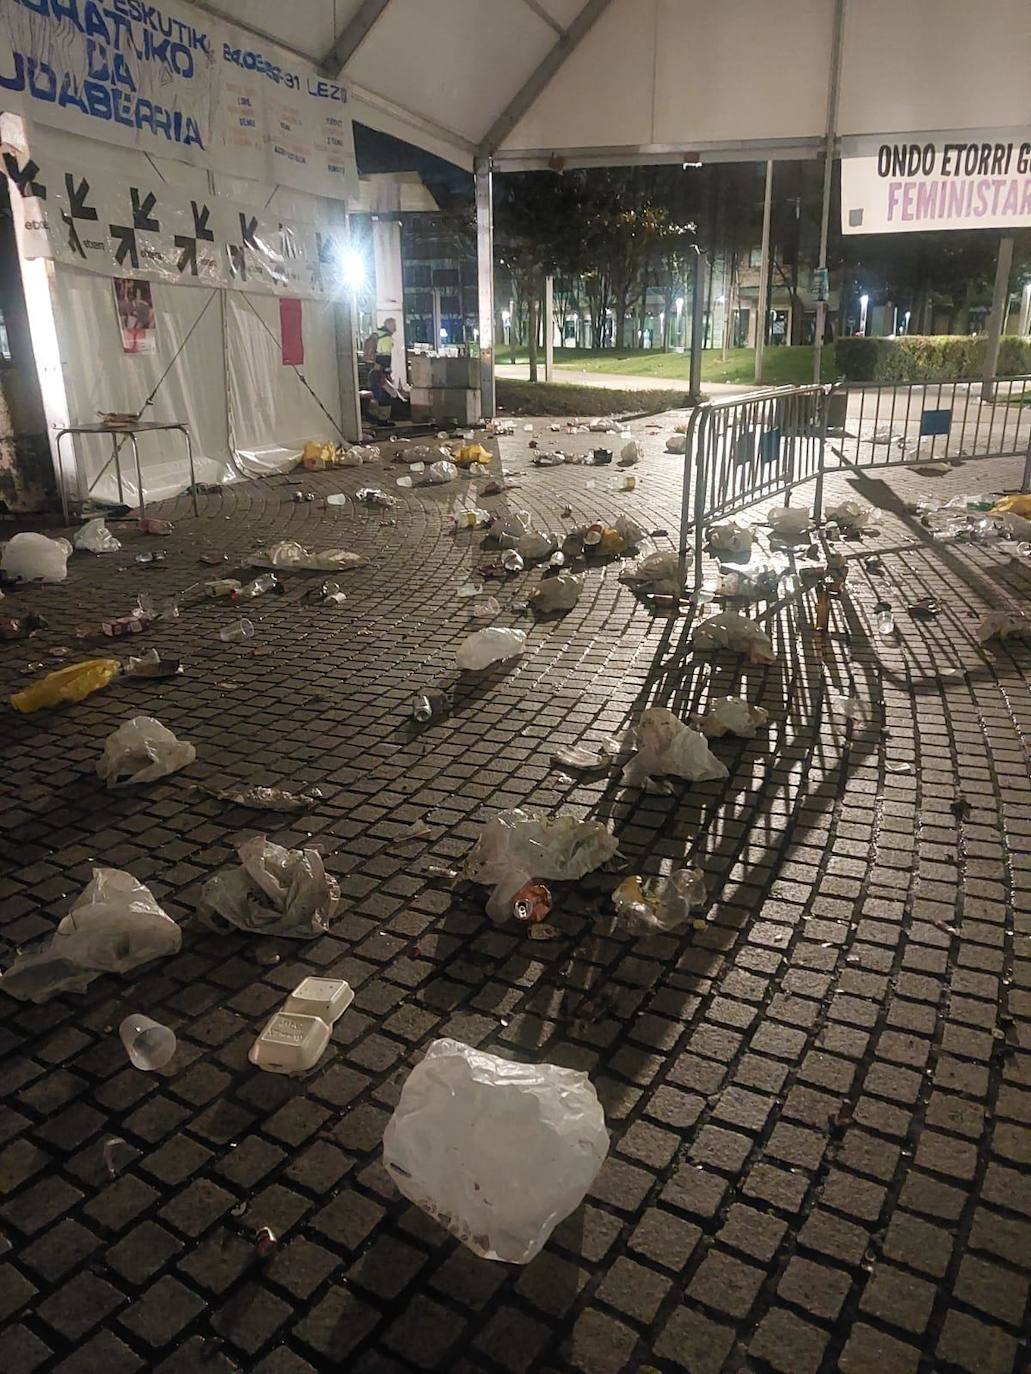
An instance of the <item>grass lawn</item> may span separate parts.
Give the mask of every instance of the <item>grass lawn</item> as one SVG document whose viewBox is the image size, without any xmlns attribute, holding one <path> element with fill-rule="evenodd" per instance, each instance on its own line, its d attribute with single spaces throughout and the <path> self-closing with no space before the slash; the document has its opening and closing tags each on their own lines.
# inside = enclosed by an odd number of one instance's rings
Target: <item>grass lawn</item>
<svg viewBox="0 0 1031 1374">
<path fill-rule="evenodd" d="M 555 368 L 604 373 L 645 376 L 687 382 L 690 376 L 690 354 L 649 350 L 597 350 L 555 349 Z M 764 385 L 806 384 L 812 381 L 813 351 L 811 346 L 770 346 L 764 352 Z M 702 356 L 702 381 L 752 384 L 754 377 L 754 352 L 749 349 L 729 349 L 727 360 L 723 361 L 719 350 L 706 350 Z M 822 360 L 823 381 L 832 381 L 835 375 L 834 348 L 824 348 Z M 502 364 L 512 362 L 510 350 L 502 348 L 497 352 L 497 363 Z M 517 350 L 517 361 L 526 362 L 528 353 L 524 350 Z M 543 371 L 543 356 L 538 364 Z"/>
<path fill-rule="evenodd" d="M 511 416 L 596 416 L 655 412 L 683 407 L 688 403 L 684 389 L 668 390 L 651 389 L 629 390 L 592 386 L 537 383 L 498 378 L 496 384 L 496 396 L 499 414 Z"/>
</svg>

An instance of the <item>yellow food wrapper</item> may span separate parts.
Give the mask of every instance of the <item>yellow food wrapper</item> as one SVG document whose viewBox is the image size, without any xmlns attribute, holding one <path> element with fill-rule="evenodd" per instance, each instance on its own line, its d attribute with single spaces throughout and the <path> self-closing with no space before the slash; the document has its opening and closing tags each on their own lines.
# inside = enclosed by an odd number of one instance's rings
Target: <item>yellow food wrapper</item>
<svg viewBox="0 0 1031 1374">
<path fill-rule="evenodd" d="M 101 658 L 87 660 L 66 666 L 33 683 L 10 698 L 13 707 L 23 713 L 30 713 L 42 708 L 55 706 L 67 701 L 78 701 L 105 686 L 119 673 L 121 665 L 119 659 Z"/>
</svg>

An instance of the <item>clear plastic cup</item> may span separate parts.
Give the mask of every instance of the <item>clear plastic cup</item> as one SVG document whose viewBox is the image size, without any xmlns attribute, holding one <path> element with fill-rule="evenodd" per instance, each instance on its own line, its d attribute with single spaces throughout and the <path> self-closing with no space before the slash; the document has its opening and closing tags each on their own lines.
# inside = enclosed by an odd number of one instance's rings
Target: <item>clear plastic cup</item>
<svg viewBox="0 0 1031 1374">
<path fill-rule="evenodd" d="M 123 1020 L 119 1029 L 120 1038 L 134 1067 L 144 1071 L 152 1071 L 162 1068 L 171 1060 L 176 1050 L 176 1037 L 171 1029 L 139 1013 L 132 1013 Z"/>
<path fill-rule="evenodd" d="M 254 627 L 252 622 L 246 619 L 242 619 L 226 626 L 219 632 L 220 639 L 225 642 L 242 641 L 254 636 Z"/>
</svg>

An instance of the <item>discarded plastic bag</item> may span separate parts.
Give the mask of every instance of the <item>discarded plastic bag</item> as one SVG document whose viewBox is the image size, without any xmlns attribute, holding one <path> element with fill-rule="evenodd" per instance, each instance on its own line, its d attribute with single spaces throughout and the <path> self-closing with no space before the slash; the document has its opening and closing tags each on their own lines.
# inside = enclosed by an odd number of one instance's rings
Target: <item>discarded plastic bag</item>
<svg viewBox="0 0 1031 1374">
<path fill-rule="evenodd" d="M 696 649 L 705 650 L 724 648 L 748 653 L 750 663 L 767 664 L 775 662 L 776 655 L 770 638 L 751 620 L 737 612 L 726 611 L 700 621 L 692 631 L 692 643 Z"/>
<path fill-rule="evenodd" d="M 486 906 L 487 914 L 498 920 L 512 916 L 512 902 L 521 888 L 533 879 L 554 880 L 574 880 L 601 866 L 615 855 L 619 843 L 601 821 L 580 821 L 571 816 L 561 815 L 549 820 L 518 809 L 498 813 L 487 821 L 463 868 L 463 875 L 473 882 L 495 888 Z"/>
<path fill-rule="evenodd" d="M 982 617 L 977 627 L 976 636 L 977 642 L 983 644 L 996 638 L 1000 640 L 1031 637 L 1031 618 L 1021 613 L 1014 613 L 1002 611 L 988 613 Z"/>
<path fill-rule="evenodd" d="M 42 708 L 55 706 L 64 702 L 79 701 L 108 684 L 118 675 L 121 665 L 118 659 L 103 658 L 87 660 L 68 665 L 31 684 L 10 698 L 12 706 L 26 715 Z"/>
<path fill-rule="evenodd" d="M 686 451 L 686 434 L 675 433 L 668 438 L 665 445 L 666 452 L 673 454 L 684 454 Z"/>
<path fill-rule="evenodd" d="M 53 539 L 35 532 L 21 532 L 14 535 L 4 546 L 0 561 L 0 569 L 10 577 L 30 581 L 59 582 L 64 581 L 67 575 L 67 560 L 72 551 L 72 545 L 64 538 Z"/>
<path fill-rule="evenodd" d="M 97 554 L 117 551 L 122 547 L 121 542 L 113 536 L 106 526 L 104 518 L 98 517 L 87 522 L 73 536 L 73 549 L 87 551 Z"/>
<path fill-rule="evenodd" d="M 656 776 L 678 776 L 693 781 L 721 780 L 729 776 L 728 768 L 710 752 L 704 736 L 679 719 L 667 708 L 650 708 L 643 713 L 636 727 L 636 753 L 623 768 L 622 781 L 625 786 L 651 788 Z"/>
<path fill-rule="evenodd" d="M 863 529 L 869 522 L 872 513 L 869 507 L 864 506 L 854 501 L 845 501 L 824 510 L 824 523 L 835 522 L 842 528 L 857 531 Z"/>
<path fill-rule="evenodd" d="M 556 534 L 547 534 L 539 531 L 529 530 L 520 537 L 516 545 L 516 550 L 526 563 L 537 562 L 547 558 L 558 549 L 562 537 Z"/>
<path fill-rule="evenodd" d="M 992 508 L 993 512 L 1011 513 L 1027 519 L 1031 519 L 1031 494 L 1014 493 L 1000 498 L 995 502 Z"/>
<path fill-rule="evenodd" d="M 698 869 L 679 869 L 672 872 L 668 878 L 643 879 L 636 875 L 624 880 L 612 893 L 612 901 L 617 915 L 630 933 L 668 932 L 677 929 L 689 919 L 692 911 L 703 905 L 706 899 L 706 890 L 702 871 Z"/>
<path fill-rule="evenodd" d="M 94 868 L 92 878 L 67 915 L 62 918 L 46 946 L 19 956 L 0 978 L 0 989 L 21 1000 L 43 1002 L 59 991 L 82 991 L 103 972 L 124 973 L 155 958 L 176 953 L 182 944 L 179 926 L 160 908 L 149 889 L 128 873 L 114 868 Z"/>
<path fill-rule="evenodd" d="M 624 544 L 628 548 L 637 546 L 646 536 L 645 530 L 627 514 L 621 514 L 613 522 L 613 528 L 620 537 Z"/>
<path fill-rule="evenodd" d="M 491 454 L 480 443 L 462 445 L 453 452 L 453 457 L 456 464 L 461 467 L 468 467 L 476 465 L 488 465 L 491 461 Z"/>
<path fill-rule="evenodd" d="M 525 1064 L 498 1057 L 449 1039 L 435 1040 L 406 1082 L 383 1137 L 383 1165 L 401 1192 L 482 1258 L 526 1265 L 545 1245 L 556 1225 L 580 1205 L 606 1158 L 609 1142 L 602 1107 L 586 1073 L 547 1064 Z"/>
<path fill-rule="evenodd" d="M 799 536 L 810 529 L 812 521 L 809 509 L 801 507 L 775 507 L 770 508 L 767 513 L 767 520 L 773 531 L 782 537 L 791 538 Z"/>
<path fill-rule="evenodd" d="M 288 849 L 268 841 L 263 834 L 241 842 L 236 848 L 241 867 L 219 871 L 205 883 L 197 909 L 201 918 L 215 929 L 224 930 L 231 926 L 256 934 L 311 938 L 322 935 L 328 928 L 340 897 L 336 880 L 326 874 L 321 855 L 315 849 Z"/>
<path fill-rule="evenodd" d="M 713 701 L 706 712 L 692 717 L 693 723 L 708 738 L 719 738 L 729 733 L 742 738 L 754 738 L 759 727 L 768 723 L 768 713 L 764 708 L 752 706 L 742 698 L 734 696 L 726 696 Z"/>
<path fill-rule="evenodd" d="M 580 746 L 557 749 L 552 756 L 552 762 L 560 767 L 589 770 L 607 767 L 606 756 L 599 751 L 593 751 Z"/>
<path fill-rule="evenodd" d="M 642 456 L 641 446 L 637 440 L 631 440 L 622 447 L 618 462 L 620 467 L 625 467 L 636 465 L 640 460 Z"/>
<path fill-rule="evenodd" d="M 754 537 L 751 529 L 731 521 L 723 524 L 709 526 L 706 532 L 709 549 L 714 552 L 736 554 L 750 553 Z"/>
<path fill-rule="evenodd" d="M 196 759 L 196 748 L 191 744 L 178 740 L 174 733 L 153 717 L 140 715 L 132 718 L 116 729 L 106 740 L 103 752 L 96 766 L 97 775 L 111 787 L 153 781 L 189 765 Z"/>
<path fill-rule="evenodd" d="M 560 611 L 569 611 L 575 606 L 583 588 L 583 578 L 568 572 L 560 572 L 557 576 L 546 579 L 530 592 L 529 599 L 534 610 L 545 614 Z"/>
<path fill-rule="evenodd" d="M 464 671 L 479 671 L 495 663 L 507 661 L 522 654 L 525 650 L 526 632 L 505 628 L 491 627 L 473 633 L 465 638 L 458 647 L 456 654 L 456 666 Z"/>
<path fill-rule="evenodd" d="M 988 513 L 988 518 L 998 530 L 1013 539 L 1024 541 L 1031 540 L 1031 520 L 1022 516 L 1014 511 L 999 512 L 994 510 Z"/>
<path fill-rule="evenodd" d="M 647 555 L 621 571 L 619 580 L 630 585 L 649 587 L 656 594 L 679 595 L 681 588 L 679 560 L 676 551 L 659 551 Z"/>
<path fill-rule="evenodd" d="M 319 552 L 311 551 L 295 541 L 281 541 L 251 555 L 248 563 L 253 567 L 266 567 L 284 570 L 341 571 L 362 566 L 366 561 L 361 555 L 340 549 L 330 549 Z"/>
</svg>

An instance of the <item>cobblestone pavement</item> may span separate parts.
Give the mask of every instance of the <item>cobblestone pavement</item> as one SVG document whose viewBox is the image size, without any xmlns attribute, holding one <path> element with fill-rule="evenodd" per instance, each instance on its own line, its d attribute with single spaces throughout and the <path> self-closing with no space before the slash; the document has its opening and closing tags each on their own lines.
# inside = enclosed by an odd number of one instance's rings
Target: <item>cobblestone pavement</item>
<svg viewBox="0 0 1031 1374">
<path fill-rule="evenodd" d="M 212 574 L 196 560 L 204 548 L 242 556 L 260 539 L 289 537 L 366 554 L 338 611 L 301 602 L 309 577 L 290 574 L 288 594 L 252 603 L 258 633 L 248 646 L 218 640 L 231 608 L 210 601 L 152 629 L 142 642 L 187 660 L 187 676 L 167 683 L 122 680 L 78 705 L 26 717 L 4 714 L 2 934 L 7 952 L 47 932 L 101 863 L 130 869 L 186 927 L 180 955 L 38 1007 L 1 998 L 0 1345 L 4 1373 L 402 1371 L 779 1371 L 783 1374 L 1007 1374 L 1022 1363 L 1030 1253 L 1029 912 L 1028 647 L 975 645 L 971 627 L 984 609 L 1027 602 L 1028 565 L 997 549 L 934 544 L 903 508 L 914 493 L 1013 488 L 1020 463 L 992 459 L 934 479 L 908 472 L 832 481 L 829 499 L 857 491 L 881 509 L 876 530 L 847 548 L 852 569 L 823 661 L 797 605 L 774 617 L 775 666 L 689 651 L 690 615 L 654 615 L 605 567 L 592 568 L 575 612 L 534 626 L 518 666 L 459 688 L 452 717 L 417 733 L 406 716 L 413 691 L 452 676 L 454 644 L 473 626 L 455 591 L 477 561 L 478 534 L 446 535 L 444 514 L 469 498 L 465 484 L 404 495 L 395 521 L 365 507 L 295 503 L 286 478 L 254 482 L 163 509 L 178 522 L 171 540 L 130 536 L 117 556 L 75 555 L 67 584 L 8 597 L 3 607 L 43 610 L 52 628 L 31 642 L 3 646 L 2 687 L 22 686 L 81 623 Z M 378 1159 L 382 1130 L 418 1052 L 437 1036 L 588 1070 L 605 1105 L 612 1150 L 587 1200 L 526 1269 L 480 1261 L 395 1192 Z M 703 867 L 713 899 L 704 930 L 635 940 L 613 932 L 599 892 L 586 882 L 558 894 L 559 941 L 534 943 L 483 915 L 483 893 L 428 872 L 462 860 L 489 808 L 522 804 L 609 820 L 634 870 L 653 874 L 688 860 Z M 333 932 L 263 963 L 251 937 L 208 934 L 190 919 L 201 883 L 263 819 L 193 787 L 238 779 L 323 788 L 318 809 L 268 830 L 284 844 L 319 841 L 345 895 Z M 548 763 L 556 745 L 602 742 L 649 703 L 686 711 L 731 689 L 772 713 L 759 739 L 715 744 L 731 778 L 654 797 L 564 776 Z M 486 504 L 528 508 L 545 527 L 624 509 L 675 534 L 680 460 L 660 454 L 663 435 L 640 424 L 647 448 L 637 492 L 617 495 L 613 469 L 530 470 L 524 432 L 503 442 L 522 489 Z M 318 1068 L 299 1081 L 256 1071 L 246 1055 L 267 1014 L 305 973 L 347 977 L 357 992 Z M 108 794 L 93 773 L 103 738 L 126 717 L 152 713 L 198 747 L 197 763 L 167 782 Z M 114 1028 L 134 1008 L 174 1026 L 180 1049 L 167 1070 L 147 1075 L 129 1066 Z M 305 478 L 320 495 L 393 478 L 385 466 Z M 871 612 L 881 597 L 896 606 L 897 636 L 878 637 Z M 273 1259 L 255 1262 L 253 1234 L 267 1224 L 281 1239 Z M 930 593 L 942 601 L 938 619 L 914 620 L 905 604 Z M 165 564 L 136 566 L 133 550 L 165 548 Z M 500 593 L 507 603 L 541 575 L 530 571 Z M 576 1019 L 582 994 L 601 1015 Z M 424 817 L 430 837 L 405 836 Z"/>
</svg>

